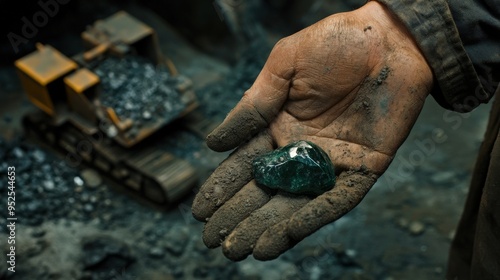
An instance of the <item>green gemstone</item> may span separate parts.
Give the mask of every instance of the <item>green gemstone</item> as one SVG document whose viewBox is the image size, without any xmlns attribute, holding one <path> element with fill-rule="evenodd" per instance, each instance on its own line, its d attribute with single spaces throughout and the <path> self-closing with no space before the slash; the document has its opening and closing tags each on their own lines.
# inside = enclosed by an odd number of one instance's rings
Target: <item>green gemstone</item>
<svg viewBox="0 0 500 280">
<path fill-rule="evenodd" d="M 298 194 L 319 195 L 331 189 L 335 183 L 335 173 L 333 164 L 327 154 L 318 146 L 310 142 L 301 140 L 296 142 L 291 143 L 283 147 L 256 158 L 253 163 L 254 179 L 260 184 L 273 189 L 283 190 L 292 193 Z"/>
</svg>

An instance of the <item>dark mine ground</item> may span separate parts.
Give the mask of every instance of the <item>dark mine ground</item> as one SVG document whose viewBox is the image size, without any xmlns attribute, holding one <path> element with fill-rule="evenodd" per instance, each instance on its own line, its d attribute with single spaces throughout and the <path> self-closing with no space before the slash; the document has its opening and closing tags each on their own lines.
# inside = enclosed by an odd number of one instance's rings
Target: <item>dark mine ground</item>
<svg viewBox="0 0 500 280">
<path fill-rule="evenodd" d="M 24 137 L 20 119 L 27 112 L 37 110 L 26 98 L 13 67 L 3 66 L 0 70 L 0 179 L 1 208 L 0 213 L 0 279 L 229 279 L 416 279 L 444 279 L 449 246 L 466 198 L 477 151 L 481 143 L 487 122 L 490 105 L 484 105 L 469 114 L 446 112 L 429 96 L 414 129 L 389 168 L 358 207 L 336 222 L 324 227 L 276 260 L 261 262 L 250 257 L 240 262 L 232 262 L 225 258 L 220 249 L 208 250 L 201 240 L 203 225 L 191 216 L 191 205 L 196 189 L 170 210 L 163 210 L 135 198 L 106 176 L 85 165 L 70 166 L 61 154 L 38 142 Z M 220 121 L 241 97 L 258 73 L 273 43 L 257 41 L 246 48 L 238 62 L 227 63 L 192 47 L 157 16 L 147 9 L 137 8 L 129 12 L 154 27 L 158 33 L 162 51 L 174 61 L 179 72 L 193 80 L 196 94 L 200 103 L 200 113 L 216 122 Z M 168 132 L 162 145 L 158 147 L 192 163 L 201 174 L 200 184 L 228 154 L 209 151 L 200 135 L 182 127 Z M 6 218 L 6 171 L 8 166 L 16 166 L 17 225 L 16 230 L 16 274 L 7 273 L 6 256 L 8 252 Z"/>
</svg>

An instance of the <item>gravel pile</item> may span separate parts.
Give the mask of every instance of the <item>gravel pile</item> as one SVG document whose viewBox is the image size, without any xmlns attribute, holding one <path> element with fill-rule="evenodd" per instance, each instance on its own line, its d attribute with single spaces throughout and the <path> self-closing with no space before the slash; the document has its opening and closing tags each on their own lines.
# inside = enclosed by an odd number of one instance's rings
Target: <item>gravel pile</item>
<svg viewBox="0 0 500 280">
<path fill-rule="evenodd" d="M 24 143 L 19 140 L 8 142 L 0 138 L 0 170 L 7 170 L 7 166 L 14 166 L 16 174 L 15 186 L 16 196 L 16 215 L 20 222 L 27 225 L 38 225 L 45 221 L 63 218 L 69 218 L 79 221 L 87 221 L 97 216 L 112 204 L 112 196 L 104 187 L 95 184 L 98 173 L 88 175 L 88 170 L 82 173 L 90 184 L 85 181 L 79 171 L 68 166 L 65 162 L 46 151 Z M 0 184 L 0 194 L 7 194 L 7 184 Z M 3 225 L 0 230 L 6 230 Z M 1 223 L 6 223 L 2 219 Z"/>
<path fill-rule="evenodd" d="M 82 222 L 90 227 L 98 227 L 103 233 L 121 231 L 132 233 L 131 239 L 108 238 L 103 235 L 89 236 L 77 241 L 81 250 L 79 262 L 83 264 L 79 279 L 97 280 L 112 279 L 137 279 L 145 271 L 160 269 L 168 272 L 170 279 L 244 279 L 238 264 L 225 259 L 219 250 L 209 250 L 204 246 L 200 236 L 203 226 L 191 216 L 191 201 L 182 202 L 178 207 L 166 212 L 158 211 L 136 202 L 129 196 L 119 195 L 107 186 L 98 174 L 89 169 L 78 170 L 70 167 L 51 152 L 34 146 L 19 139 L 8 143 L 0 137 L 0 170 L 6 170 L 7 166 L 16 166 L 16 214 L 19 223 L 33 228 L 32 238 L 43 243 L 57 242 L 47 238 L 52 235 L 43 230 L 45 222 L 59 222 L 68 225 L 76 221 Z M 29 276 L 34 279 L 48 279 L 49 274 L 44 267 L 26 266 L 15 279 L 24 279 L 22 275 Z M 0 232 L 6 234 L 5 220 L 0 219 Z M 0 193 L 6 194 L 8 185 L 0 183 Z M 175 135 L 186 141 L 193 138 Z M 54 253 L 42 250 L 45 254 L 50 255 Z"/>
<path fill-rule="evenodd" d="M 136 56 L 128 56 L 122 59 L 111 57 L 106 59 L 94 69 L 95 73 L 101 78 L 102 88 L 102 92 L 99 99 L 104 106 L 113 108 L 119 117 L 123 119 L 132 119 L 139 127 L 141 123 L 154 122 L 159 119 L 164 119 L 167 123 L 176 118 L 185 108 L 185 104 L 180 101 L 180 93 L 174 88 L 179 82 L 179 78 L 169 75 L 167 69 L 163 67 L 156 68 L 144 58 Z"/>
</svg>

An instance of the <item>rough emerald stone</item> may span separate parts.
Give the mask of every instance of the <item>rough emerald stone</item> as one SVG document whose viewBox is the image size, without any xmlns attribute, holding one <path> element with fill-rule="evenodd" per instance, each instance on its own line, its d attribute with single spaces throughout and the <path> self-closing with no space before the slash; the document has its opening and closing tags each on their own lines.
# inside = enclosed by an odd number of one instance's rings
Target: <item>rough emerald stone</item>
<svg viewBox="0 0 500 280">
<path fill-rule="evenodd" d="M 254 179 L 260 184 L 273 189 L 283 190 L 292 193 L 298 194 L 319 195 L 331 189 L 335 183 L 335 173 L 333 164 L 327 154 L 318 146 L 310 142 L 301 140 L 287 145 L 274 151 L 256 158 L 253 163 Z"/>
</svg>

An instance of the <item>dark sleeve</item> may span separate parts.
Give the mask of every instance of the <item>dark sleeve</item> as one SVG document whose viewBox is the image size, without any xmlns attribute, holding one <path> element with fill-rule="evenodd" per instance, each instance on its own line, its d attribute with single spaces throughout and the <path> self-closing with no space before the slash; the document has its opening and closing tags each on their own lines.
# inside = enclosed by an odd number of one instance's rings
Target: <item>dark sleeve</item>
<svg viewBox="0 0 500 280">
<path fill-rule="evenodd" d="M 396 14 L 407 27 L 414 37 L 433 71 L 435 79 L 437 85 L 432 94 L 439 104 L 446 108 L 461 112 L 466 112 L 470 111 L 482 103 L 487 103 L 492 97 L 499 86 L 500 76 L 500 0 L 437 0 L 433 1 L 425 0 L 376 0 L 384 4 Z"/>
</svg>

